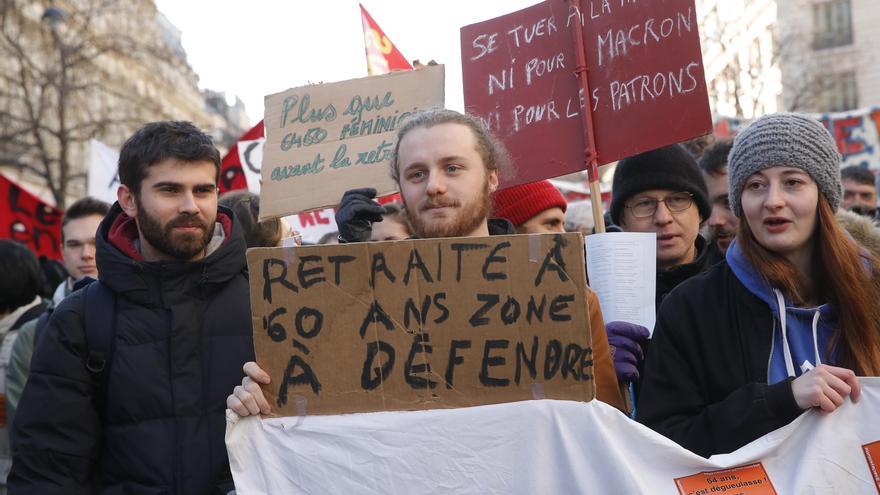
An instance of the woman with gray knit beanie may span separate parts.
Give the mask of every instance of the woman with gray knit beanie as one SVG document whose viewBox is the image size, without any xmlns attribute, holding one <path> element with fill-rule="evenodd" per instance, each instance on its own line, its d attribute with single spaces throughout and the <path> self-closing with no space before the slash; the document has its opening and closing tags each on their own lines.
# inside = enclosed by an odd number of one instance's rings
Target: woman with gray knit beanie
<svg viewBox="0 0 880 495">
<path fill-rule="evenodd" d="M 730 206 L 743 221 L 723 261 L 704 274 L 687 281 L 671 293 L 660 308 L 643 379 L 637 420 L 703 456 L 727 453 L 790 422 L 810 407 L 832 412 L 847 400 L 858 401 L 860 390 L 856 375 L 880 376 L 880 262 L 843 232 L 833 216 L 841 200 L 840 158 L 832 137 L 818 122 L 804 115 L 783 113 L 760 117 L 737 136 L 728 159 Z"/>
</svg>

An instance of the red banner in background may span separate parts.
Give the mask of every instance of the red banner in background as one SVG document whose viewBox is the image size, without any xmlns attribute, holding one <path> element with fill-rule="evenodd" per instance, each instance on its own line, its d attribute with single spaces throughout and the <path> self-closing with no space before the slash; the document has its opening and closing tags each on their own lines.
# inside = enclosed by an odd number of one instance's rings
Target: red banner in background
<svg viewBox="0 0 880 495">
<path fill-rule="evenodd" d="M 46 203 L 14 182 L 0 174 L 0 238 L 9 239 L 25 244 L 39 256 L 60 260 L 62 257 L 60 249 L 61 239 L 61 225 L 62 211 Z"/>
<path fill-rule="evenodd" d="M 221 194 L 228 191 L 248 188 L 247 180 L 242 166 L 237 143 L 230 148 L 230 149 L 221 161 L 219 183 L 219 191 Z M 262 120 L 237 140 L 239 141 L 246 141 L 259 139 L 265 136 L 263 120 Z"/>
<path fill-rule="evenodd" d="M 462 69 L 466 111 L 480 117 L 508 147 L 515 165 L 513 173 L 502 177 L 502 187 L 555 177 L 585 169 L 584 150 L 585 133 L 580 112 L 584 104 L 592 105 L 593 131 L 599 165 L 628 156 L 710 132 L 712 127 L 693 0 L 667 0 L 662 2 L 606 1 L 581 1 L 582 11 L 566 0 L 548 0 L 522 10 L 461 29 Z M 590 95 L 583 95 L 576 73 L 574 27 L 582 22 Z"/>
<path fill-rule="evenodd" d="M 408 70 L 413 68 L 409 62 L 385 34 L 362 5 L 360 5 L 364 35 L 365 46 L 369 75 L 385 74 L 395 70 Z"/>
</svg>

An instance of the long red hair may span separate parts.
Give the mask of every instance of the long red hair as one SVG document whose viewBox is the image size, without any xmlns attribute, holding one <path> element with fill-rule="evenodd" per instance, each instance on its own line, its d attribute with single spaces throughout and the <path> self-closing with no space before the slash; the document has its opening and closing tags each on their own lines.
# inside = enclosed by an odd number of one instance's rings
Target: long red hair
<svg viewBox="0 0 880 495">
<path fill-rule="evenodd" d="M 859 246 L 839 225 L 827 200 L 820 193 L 818 204 L 818 225 L 811 241 L 815 243 L 812 261 L 815 280 L 809 281 L 781 254 L 769 250 L 759 245 L 744 218 L 740 223 L 737 241 L 745 256 L 771 285 L 782 290 L 795 304 L 802 304 L 813 298 L 833 304 L 838 316 L 838 326 L 834 330 L 828 346 L 837 352 L 837 365 L 851 369 L 861 376 L 880 376 L 880 261 L 868 253 L 868 268 Z"/>
</svg>

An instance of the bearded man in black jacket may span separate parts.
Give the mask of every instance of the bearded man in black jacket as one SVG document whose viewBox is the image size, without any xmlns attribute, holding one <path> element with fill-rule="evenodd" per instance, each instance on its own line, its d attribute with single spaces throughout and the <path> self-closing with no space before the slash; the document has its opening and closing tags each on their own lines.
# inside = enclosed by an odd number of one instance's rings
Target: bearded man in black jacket
<svg viewBox="0 0 880 495">
<path fill-rule="evenodd" d="M 94 286 L 110 293 L 110 305 L 98 309 L 106 325 L 95 324 L 87 313 L 99 294 L 91 286 L 71 294 L 55 309 L 33 358 L 31 374 L 18 409 L 13 436 L 13 465 L 9 480 L 10 492 L 22 494 L 190 494 L 225 493 L 232 489 L 224 438 L 226 393 L 239 381 L 241 365 L 253 358 L 244 240 L 230 210 L 217 206 L 219 154 L 209 137 L 186 121 L 149 123 L 127 140 L 120 153 L 118 200 L 99 227 L 96 250 L 100 279 Z M 95 354 L 96 333 L 103 333 L 110 345 L 100 356 Z"/>
</svg>

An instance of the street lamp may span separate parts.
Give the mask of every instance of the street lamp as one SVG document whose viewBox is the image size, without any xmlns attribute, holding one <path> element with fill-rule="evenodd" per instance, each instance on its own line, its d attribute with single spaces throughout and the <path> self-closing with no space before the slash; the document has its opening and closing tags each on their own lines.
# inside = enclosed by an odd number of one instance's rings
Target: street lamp
<svg viewBox="0 0 880 495">
<path fill-rule="evenodd" d="M 57 28 L 65 22 L 67 18 L 67 13 L 63 9 L 53 6 L 47 7 L 42 16 L 42 21 L 46 23 L 53 32 L 57 30 Z"/>
<path fill-rule="evenodd" d="M 63 9 L 54 6 L 50 6 L 45 9 L 41 19 L 49 28 L 53 42 L 59 54 L 58 78 L 55 84 L 57 99 L 56 107 L 59 143 L 59 154 L 60 160 L 59 167 L 61 198 L 58 206 L 63 208 L 67 187 L 67 166 L 68 142 L 64 134 L 67 127 L 67 94 L 69 89 L 68 72 L 68 49 L 63 41 L 58 29 L 66 22 L 68 15 Z"/>
</svg>

